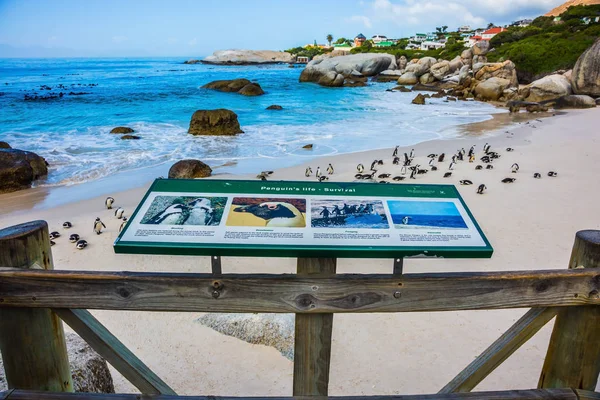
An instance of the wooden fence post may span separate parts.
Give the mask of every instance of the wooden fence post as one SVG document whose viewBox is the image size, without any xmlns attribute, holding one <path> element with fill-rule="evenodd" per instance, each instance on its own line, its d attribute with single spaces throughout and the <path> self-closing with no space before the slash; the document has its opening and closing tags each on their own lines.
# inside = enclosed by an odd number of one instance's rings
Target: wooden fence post
<svg viewBox="0 0 600 400">
<path fill-rule="evenodd" d="M 333 320 L 333 314 L 296 314 L 295 321 L 295 342 L 293 388 L 293 396 L 328 396 L 328 389 L 331 353 L 331 344 Z M 297 275 L 321 274 L 325 275 L 336 274 L 336 258 L 299 258 L 297 264 Z M 314 294 L 318 297 L 318 287 L 312 287 Z"/>
<path fill-rule="evenodd" d="M 542 388 L 563 388 L 580 389 L 594 391 L 600 374 L 600 306 L 582 306 L 561 309 L 557 316 L 538 386 Z M 580 268 L 600 268 L 600 231 L 594 230 L 577 231 L 569 265 L 569 269 Z M 598 298 L 598 290 L 592 288 L 588 296 Z M 595 280 L 600 281 L 599 274 Z"/>
<path fill-rule="evenodd" d="M 0 350 L 2 354 L 8 387 L 12 389 L 36 390 L 58 392 L 73 392 L 73 387 L 62 322 L 50 309 L 18 308 L 0 307 Z M 34 221 L 0 230 L 0 268 L 53 269 L 48 228 L 46 221 Z M 0 303 L 4 300 L 0 291 Z"/>
</svg>

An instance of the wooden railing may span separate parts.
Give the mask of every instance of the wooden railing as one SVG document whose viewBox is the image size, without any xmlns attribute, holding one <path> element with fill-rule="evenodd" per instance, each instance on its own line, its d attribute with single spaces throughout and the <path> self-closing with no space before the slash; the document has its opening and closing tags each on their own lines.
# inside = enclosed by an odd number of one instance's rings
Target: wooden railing
<svg viewBox="0 0 600 400">
<path fill-rule="evenodd" d="M 0 230 L 0 344 L 10 391 L 0 394 L 0 400 L 45 399 L 170 399 L 181 398 L 86 310 L 91 309 L 115 310 L 296 313 L 293 397 L 328 396 L 333 313 L 408 312 L 530 308 L 513 326 L 435 395 L 425 396 L 376 396 L 370 398 L 429 399 L 600 399 L 595 391 L 600 368 L 600 231 L 582 231 L 577 233 L 568 270 L 471 273 L 401 274 L 401 262 L 396 260 L 393 275 L 336 275 L 336 259 L 299 259 L 296 275 L 222 274 L 220 262 L 213 261 L 213 274 L 199 274 L 54 271 L 46 223 L 41 220 Z M 61 318 L 144 395 L 74 394 L 69 369 Z M 555 316 L 556 320 L 537 390 L 468 393 Z M 212 397 L 185 397 L 203 399 Z"/>
</svg>

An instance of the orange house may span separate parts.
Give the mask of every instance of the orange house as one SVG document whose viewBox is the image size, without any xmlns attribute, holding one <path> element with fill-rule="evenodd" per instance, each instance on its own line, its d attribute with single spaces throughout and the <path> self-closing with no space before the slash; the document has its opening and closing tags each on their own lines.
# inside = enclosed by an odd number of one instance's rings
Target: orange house
<svg viewBox="0 0 600 400">
<path fill-rule="evenodd" d="M 361 33 L 354 38 L 354 47 L 360 47 L 366 41 L 366 37 Z"/>
</svg>

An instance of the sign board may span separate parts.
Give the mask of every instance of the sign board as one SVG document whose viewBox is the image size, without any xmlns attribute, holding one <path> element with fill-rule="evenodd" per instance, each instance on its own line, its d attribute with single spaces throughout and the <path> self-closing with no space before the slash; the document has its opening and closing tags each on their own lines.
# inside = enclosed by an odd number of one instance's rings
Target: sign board
<svg viewBox="0 0 600 400">
<path fill-rule="evenodd" d="M 491 257 L 493 250 L 454 185 L 432 185 L 312 182 L 213 180 L 171 180 L 159 179 L 154 182 L 115 242 L 114 247 L 116 253 L 191 255 L 283 257 L 390 258 L 416 256 L 431 257 L 476 258 Z"/>
</svg>

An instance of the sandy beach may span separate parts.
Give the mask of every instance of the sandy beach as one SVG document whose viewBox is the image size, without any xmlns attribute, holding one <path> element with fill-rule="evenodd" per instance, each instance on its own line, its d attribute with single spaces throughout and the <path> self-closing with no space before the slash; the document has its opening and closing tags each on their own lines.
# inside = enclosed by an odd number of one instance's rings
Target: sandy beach
<svg viewBox="0 0 600 400">
<path fill-rule="evenodd" d="M 426 166 L 428 153 L 446 153 L 446 161 L 438 165 L 438 171 L 420 175 L 414 183 L 438 183 L 455 184 L 496 251 L 492 258 L 479 260 L 410 259 L 405 262 L 405 273 L 469 271 L 493 271 L 559 269 L 566 268 L 576 231 L 584 229 L 600 229 L 598 162 L 600 158 L 600 109 L 596 108 L 527 121 L 510 127 L 502 127 L 492 138 L 471 132 L 460 139 L 430 141 L 408 148 L 400 148 L 400 153 L 414 149 L 417 163 Z M 330 395 L 376 395 L 436 393 L 527 310 L 520 310 L 434 313 L 346 315 L 336 315 L 334 322 Z M 292 363 L 273 348 L 250 344 L 221 334 L 197 323 L 198 313 L 153 313 L 94 311 L 94 315 L 179 394 L 271 396 L 292 394 Z M 120 223 L 104 205 L 104 196 L 61 204 L 51 208 L 35 207 L 49 195 L 43 187 L 0 196 L 0 228 L 36 219 L 47 220 L 51 229 L 66 233 L 78 233 L 90 242 L 88 248 L 79 252 L 62 236 L 52 250 L 56 270 L 210 272 L 208 257 L 186 257 L 115 255 L 112 248 Z M 536 388 L 552 325 L 548 325 L 478 386 L 476 390 Z M 331 181 L 354 181 L 358 162 L 369 166 L 374 159 L 384 159 L 385 165 L 377 172 L 399 175 L 400 167 L 392 165 L 392 148 L 323 158 L 295 167 L 275 171 L 271 180 L 315 180 L 304 176 L 306 166 L 325 168 L 331 162 L 336 170 Z M 293 273 L 296 260 L 223 258 L 223 272 Z M 479 159 L 485 142 L 502 155 L 491 170 L 474 170 L 477 163 L 459 162 L 450 178 L 443 178 L 451 155 L 459 149 L 474 145 Z M 389 273 L 392 269 L 392 260 L 343 260 L 338 260 L 338 273 Z M 146 185 L 136 189 L 112 192 L 116 206 L 124 207 L 127 215 L 131 214 L 147 189 Z M 113 370 L 116 392 L 137 392 L 134 388 Z M 100 237 L 92 233 L 92 221 L 100 216 L 108 227 Z M 256 179 L 252 176 L 215 175 L 220 179 Z M 488 188 L 484 195 L 476 194 L 477 185 L 484 183 Z M 75 227 L 63 232 L 62 222 L 69 220 Z M 512 174 L 509 167 L 516 162 L 520 167 L 518 174 Z M 459 180 L 473 180 L 473 186 L 459 186 Z M 506 177 L 517 178 L 513 184 L 500 183 Z M 558 177 L 547 176 L 548 171 L 557 171 Z M 542 179 L 533 179 L 534 173 L 541 173 Z"/>
</svg>

